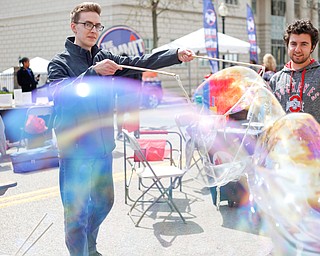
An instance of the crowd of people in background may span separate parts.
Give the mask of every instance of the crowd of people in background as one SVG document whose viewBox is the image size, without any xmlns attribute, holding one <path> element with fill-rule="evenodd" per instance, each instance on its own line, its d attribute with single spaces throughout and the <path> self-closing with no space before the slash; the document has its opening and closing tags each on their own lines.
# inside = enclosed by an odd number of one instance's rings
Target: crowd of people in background
<svg viewBox="0 0 320 256">
<path fill-rule="evenodd" d="M 266 53 L 263 57 L 262 64 L 265 68 L 265 72 L 261 73 L 263 78 L 270 86 L 275 95 L 281 103 L 286 112 L 294 112 L 298 111 L 307 112 L 313 114 L 319 122 L 319 116 L 316 103 L 318 103 L 318 86 L 305 87 L 304 83 L 312 84 L 318 79 L 314 79 L 315 72 L 318 68 L 318 62 L 312 59 L 311 55 L 318 42 L 318 31 L 309 20 L 298 20 L 288 26 L 284 36 L 284 41 L 287 47 L 288 54 L 290 61 L 277 74 L 277 65 L 276 60 L 272 54 Z M 39 80 L 39 76 L 34 76 L 33 72 L 30 68 L 30 59 L 24 56 L 20 61 L 21 66 L 17 73 L 17 81 L 23 92 L 31 92 L 36 89 Z M 125 97 L 123 90 L 118 88 L 115 95 L 118 99 L 116 107 L 117 109 L 117 125 L 118 131 L 117 138 L 121 139 L 122 136 L 121 131 L 124 121 L 124 114 L 129 111 L 130 106 L 128 106 L 129 102 Z M 139 106 L 135 106 L 133 111 L 138 111 Z M 290 85 L 289 93 L 283 93 L 288 91 L 286 86 Z M 312 96 L 309 92 L 311 87 L 313 91 Z M 252 59 L 250 63 L 257 64 Z M 139 102 L 136 97 L 135 103 Z M 298 85 L 301 81 L 302 87 Z M 137 89 L 138 93 L 139 94 L 141 90 Z M 142 77 L 133 77 L 140 79 Z"/>
</svg>

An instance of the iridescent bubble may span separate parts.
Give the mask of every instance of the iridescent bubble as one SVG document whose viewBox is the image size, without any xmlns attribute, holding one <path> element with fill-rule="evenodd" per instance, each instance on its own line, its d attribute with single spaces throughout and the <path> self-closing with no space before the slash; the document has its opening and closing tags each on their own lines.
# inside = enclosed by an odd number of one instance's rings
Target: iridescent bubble
<svg viewBox="0 0 320 256">
<path fill-rule="evenodd" d="M 266 129 L 268 127 L 273 124 L 276 120 L 285 115 L 285 112 L 279 102 L 275 97 L 271 91 L 265 87 L 264 87 L 259 84 L 255 84 L 248 89 L 241 98 L 235 105 L 232 111 L 228 112 L 232 112 L 237 109 L 245 109 L 248 111 L 247 118 L 248 122 L 248 126 L 253 129 L 260 128 Z"/>
<path fill-rule="evenodd" d="M 54 101 L 54 106 L 57 116 L 54 123 L 59 149 L 63 152 L 67 152 L 71 154 L 74 152 L 74 148 L 77 147 L 77 155 L 84 156 L 98 154 L 102 152 L 111 152 L 115 146 L 114 139 L 114 115 L 115 87 L 127 95 L 125 103 L 129 106 L 130 101 L 136 100 L 136 88 L 141 88 L 141 82 L 133 79 L 119 77 L 81 76 L 76 78 L 65 79 L 51 83 L 48 87 L 48 92 L 53 95 Z M 101 137 L 96 135 L 101 133 Z"/>
<path fill-rule="evenodd" d="M 258 139 L 254 155 L 254 163 L 255 173 L 249 176 L 249 185 L 255 200 L 262 212 L 266 214 L 270 221 L 270 226 L 273 231 L 275 250 L 281 252 L 283 256 L 292 253 L 296 254 L 302 251 L 308 255 L 318 255 L 320 251 L 320 137 L 320 126 L 311 115 L 304 113 L 293 113 L 282 117 L 264 131 Z"/>
<path fill-rule="evenodd" d="M 243 106 L 238 104 L 236 104 L 250 87 L 254 85 L 259 85 L 265 88 L 266 84 L 262 78 L 252 69 L 240 66 L 234 66 L 222 70 L 212 75 L 201 84 L 196 90 L 195 95 L 202 95 L 204 100 L 204 105 L 209 106 L 215 105 L 217 108 L 217 114 L 230 114 L 228 113 L 231 109 L 234 113 L 245 109 L 248 105 Z"/>
<path fill-rule="evenodd" d="M 256 135 L 263 129 L 285 114 L 280 104 L 271 92 L 262 78 L 253 70 L 249 68 L 238 66 L 228 68 L 224 69 L 212 75 L 197 88 L 195 95 L 202 95 L 204 108 L 198 109 L 200 118 L 198 120 L 205 120 L 207 125 L 203 126 L 200 121 L 193 125 L 193 130 L 192 137 L 194 145 L 192 149 L 198 149 L 202 160 L 202 168 L 199 173 L 195 172 L 193 176 L 205 186 L 221 186 L 231 181 L 238 180 L 245 174 L 247 168 L 251 166 L 251 155 L 254 149 Z M 244 111 L 246 115 L 242 121 L 236 121 L 232 120 L 233 114 Z M 191 162 L 191 158 L 192 154 L 187 154 L 187 161 Z M 215 104 L 216 113 L 209 111 Z M 240 123 L 247 120 L 247 127 Z M 260 130 L 255 132 L 252 130 Z"/>
</svg>

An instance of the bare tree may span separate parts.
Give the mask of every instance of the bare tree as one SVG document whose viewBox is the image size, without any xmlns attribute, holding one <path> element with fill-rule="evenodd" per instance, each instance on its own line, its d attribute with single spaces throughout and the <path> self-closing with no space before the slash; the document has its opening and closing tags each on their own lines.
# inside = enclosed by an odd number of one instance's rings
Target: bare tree
<svg viewBox="0 0 320 256">
<path fill-rule="evenodd" d="M 181 6 L 180 7 L 192 4 L 194 2 L 190 0 L 140 0 L 138 1 L 138 5 L 144 8 L 150 9 L 151 10 L 152 18 L 153 38 L 153 48 L 157 48 L 158 46 L 159 37 L 158 32 L 158 18 L 163 12 L 168 10 L 177 9 L 177 6 Z"/>
</svg>

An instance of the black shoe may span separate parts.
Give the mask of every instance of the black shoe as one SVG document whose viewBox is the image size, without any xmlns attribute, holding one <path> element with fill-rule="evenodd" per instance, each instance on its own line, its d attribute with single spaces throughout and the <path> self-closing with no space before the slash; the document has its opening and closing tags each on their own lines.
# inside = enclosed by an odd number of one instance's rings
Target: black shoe
<svg viewBox="0 0 320 256">
<path fill-rule="evenodd" d="M 97 251 L 95 252 L 89 253 L 89 256 L 104 256 L 102 254 Z"/>
<path fill-rule="evenodd" d="M 116 139 L 118 140 L 122 140 L 123 138 L 123 134 L 122 133 L 118 133 Z"/>
<path fill-rule="evenodd" d="M 137 139 L 140 138 L 140 131 L 138 130 L 139 131 L 134 131 L 134 135 Z"/>
</svg>

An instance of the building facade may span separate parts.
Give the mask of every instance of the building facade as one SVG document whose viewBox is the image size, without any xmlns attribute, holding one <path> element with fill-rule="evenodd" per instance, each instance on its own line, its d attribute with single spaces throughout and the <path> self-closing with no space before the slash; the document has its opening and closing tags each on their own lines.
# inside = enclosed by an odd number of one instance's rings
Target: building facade
<svg viewBox="0 0 320 256">
<path fill-rule="evenodd" d="M 7 0 L 0 0 L 1 5 L 0 12 L 0 52 L 1 56 L 0 71 L 18 65 L 18 59 L 26 55 L 30 58 L 38 56 L 49 60 L 57 53 L 64 49 L 65 38 L 71 34 L 69 13 L 75 5 L 82 1 L 76 0 L 65 1 L 61 0 L 52 1 L 38 0 L 30 0 L 26 1 L 20 0 L 11 1 Z M 246 26 L 246 4 L 251 5 L 254 12 L 257 31 L 257 43 L 261 50 L 259 57 L 260 62 L 265 53 L 271 53 L 276 57 L 279 69 L 287 61 L 285 48 L 282 41 L 283 32 L 287 24 L 298 18 L 310 18 L 317 27 L 319 23 L 318 12 L 319 1 L 310 0 L 212 0 L 218 16 L 218 30 L 222 32 L 222 23 L 218 13 L 218 6 L 224 1 L 228 9 L 228 14 L 225 19 L 225 33 L 248 42 Z M 157 17 L 158 37 L 158 47 L 202 27 L 202 0 L 160 0 Z M 137 31 L 143 38 L 147 51 L 151 51 L 153 46 L 153 31 L 151 9 L 147 6 L 152 1 L 132 0 L 109 0 L 107 1 L 98 1 L 102 7 L 101 21 L 107 29 L 116 25 L 126 25 Z M 207 60 L 196 60 L 189 64 L 183 64 L 169 69 L 169 71 L 179 74 L 185 87 L 191 92 L 202 80 L 205 75 L 211 71 Z M 224 56 L 228 59 L 249 62 L 249 54 L 234 54 Z M 167 77 L 160 77 L 165 87 L 178 88 L 176 81 Z M 315 58 L 318 59 L 317 49 Z"/>
</svg>

